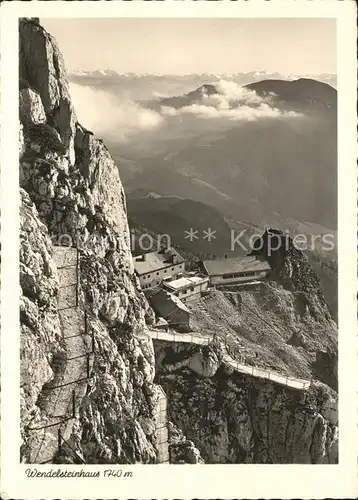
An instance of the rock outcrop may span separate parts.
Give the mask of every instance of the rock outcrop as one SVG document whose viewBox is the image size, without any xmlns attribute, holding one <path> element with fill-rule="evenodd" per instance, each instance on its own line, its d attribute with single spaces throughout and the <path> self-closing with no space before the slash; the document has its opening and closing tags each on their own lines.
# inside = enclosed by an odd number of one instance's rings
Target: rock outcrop
<svg viewBox="0 0 358 500">
<path fill-rule="evenodd" d="M 172 343 L 168 349 L 168 342 L 156 340 L 155 345 L 156 372 L 160 372 L 162 367 L 168 373 L 175 372 L 183 369 L 188 368 L 200 377 L 210 377 L 214 376 L 222 361 L 222 353 L 217 348 L 210 344 L 204 347 L 189 344 L 179 343 Z"/>
<path fill-rule="evenodd" d="M 187 439 L 186 438 L 181 430 L 176 427 L 172 422 L 168 422 L 169 440 L 169 445 L 170 463 L 175 464 L 203 464 L 204 462 L 201 456 L 200 451 L 196 447 L 193 442 Z"/>
<path fill-rule="evenodd" d="M 335 393 L 323 384 L 315 383 L 307 393 L 298 391 L 240 374 L 226 371 L 221 367 L 213 378 L 199 378 L 192 372 L 187 370 L 170 374 L 163 374 L 159 379 L 168 396 L 169 419 L 199 448 L 205 463 L 302 463 L 306 464 L 329 463 L 338 463 L 337 401 Z"/>
<path fill-rule="evenodd" d="M 272 278 L 286 289 L 292 291 L 301 299 L 302 307 L 308 307 L 313 317 L 317 314 L 324 316 L 324 319 L 332 319 L 324 298 L 320 280 L 318 275 L 302 252 L 295 244 L 293 239 L 279 230 L 269 229 L 259 238 L 255 241 L 252 254 L 266 258 L 272 269 Z"/>
<path fill-rule="evenodd" d="M 22 461 L 28 461 L 31 449 L 30 428 L 44 420 L 45 409 L 40 404 L 42 391 L 53 378 L 65 355 L 57 307 L 59 277 L 52 256 L 53 245 L 78 246 L 80 257 L 79 300 L 82 308 L 86 309 L 89 329 L 94 332 L 95 352 L 92 374 L 85 397 L 79 403 L 80 409 L 73 431 L 73 442 L 87 463 L 154 463 L 156 459 L 153 413 L 154 350 L 145 322 L 149 307 L 142 293 L 133 269 L 124 193 L 117 168 L 103 143 L 78 123 L 71 101 L 62 57 L 55 41 L 39 24 L 37 19 L 21 19 L 20 24 L 20 72 L 19 93 L 20 115 L 20 183 L 22 190 L 20 268 L 21 298 L 21 366 Z"/>
<path fill-rule="evenodd" d="M 273 281 L 261 284 L 259 290 L 234 290 L 215 293 L 205 306 L 192 315 L 192 325 L 200 332 L 214 334 L 216 341 L 208 346 L 169 346 L 156 342 L 156 354 L 146 325 L 154 322 L 153 314 L 141 290 L 132 262 L 125 196 L 117 168 L 103 142 L 78 123 L 70 98 L 63 59 L 55 41 L 40 25 L 37 18 L 20 19 L 19 142 L 21 202 L 20 215 L 21 423 L 21 460 L 28 463 L 33 455 L 32 428 L 47 425 L 49 412 L 44 395 L 68 359 L 58 308 L 60 277 L 54 258 L 54 245 L 74 246 L 78 249 L 80 266 L 78 276 L 78 307 L 86 312 L 87 330 L 93 333 L 94 353 L 90 377 L 76 407 L 70 439 L 72 452 L 64 446 L 56 461 L 69 464 L 79 457 L 86 463 L 155 463 L 157 459 L 154 374 L 167 393 L 169 418 L 169 454 L 172 463 L 319 463 L 336 463 L 337 456 L 337 372 L 334 366 L 337 358 L 336 330 L 324 301 L 316 275 L 295 249 L 276 254 L 270 262 L 274 268 Z M 262 364 L 287 374 L 315 379 L 308 392 L 297 391 L 225 369 L 223 351 L 231 348 L 244 355 L 248 364 Z"/>
<path fill-rule="evenodd" d="M 264 250 L 264 257 L 269 259 L 274 272 L 267 281 L 251 285 L 214 290 L 201 299 L 191 312 L 191 325 L 194 331 L 213 335 L 217 344 L 208 347 L 156 344 L 158 380 L 167 393 L 169 419 L 198 447 L 206 463 L 338 463 L 337 328 L 330 315 L 323 297 L 318 277 L 301 252 L 292 247 L 290 242 L 271 256 Z M 303 391 L 238 372 L 223 363 L 223 349 L 233 358 L 249 367 L 265 369 L 281 375 L 311 380 L 310 389 Z M 197 360 L 209 360 L 213 370 L 197 369 L 209 365 Z"/>
</svg>

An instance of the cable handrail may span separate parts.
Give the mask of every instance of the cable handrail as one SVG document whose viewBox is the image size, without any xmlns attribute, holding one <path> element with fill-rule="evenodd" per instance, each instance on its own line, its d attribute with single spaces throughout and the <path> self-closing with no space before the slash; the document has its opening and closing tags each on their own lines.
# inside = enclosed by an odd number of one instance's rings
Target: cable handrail
<svg viewBox="0 0 358 500">
<path fill-rule="evenodd" d="M 71 451 L 75 454 L 75 456 L 79 459 L 80 463 L 85 463 L 85 461 L 73 447 L 69 444 L 68 440 L 66 440 L 62 435 L 60 427 L 58 430 L 58 447 L 60 454 L 62 450 L 62 445 L 63 443 L 69 447 Z"/>
<path fill-rule="evenodd" d="M 39 455 L 45 440 L 45 430 L 36 454 L 35 457 L 35 464 Z M 53 418 L 53 416 L 52 416 L 55 410 L 61 394 L 62 390 L 61 388 L 60 391 L 59 391 L 53 407 L 52 414 L 49 418 Z M 51 426 L 58 425 L 58 423 L 54 424 L 50 424 L 46 426 L 41 427 L 40 429 L 46 429 L 46 428 Z M 30 432 L 32 430 L 36 430 L 38 429 L 29 428 Z M 64 376 L 62 373 L 62 380 Z"/>
<path fill-rule="evenodd" d="M 150 330 L 150 335 L 152 339 L 161 340 L 166 340 L 180 343 L 180 342 L 196 344 L 197 345 L 209 345 L 213 340 L 213 336 L 205 335 L 205 336 L 198 334 L 197 335 L 190 333 L 176 333 L 156 331 Z"/>
<path fill-rule="evenodd" d="M 305 390 L 309 388 L 311 384 L 311 380 L 302 379 L 285 375 L 275 371 L 263 368 L 254 367 L 245 363 L 240 363 L 231 358 L 228 354 L 224 354 L 224 361 L 237 371 L 241 373 L 245 373 L 258 378 L 262 378 L 270 380 L 272 382 L 287 386 L 292 388 Z M 150 330 L 150 335 L 152 339 L 161 340 L 165 340 L 173 342 L 181 342 L 190 343 L 198 345 L 208 345 L 213 341 L 214 337 L 186 334 L 154 331 Z M 204 340 L 199 342 L 199 339 Z"/>
<path fill-rule="evenodd" d="M 157 459 L 158 459 L 157 463 L 169 463 L 168 446 L 169 438 L 168 434 L 167 419 L 167 397 L 161 385 L 157 384 L 155 386 L 158 394 L 156 410 L 154 414 L 154 418 L 156 423 L 155 432 L 157 439 L 156 445 L 158 453 Z M 162 402 L 164 401 L 164 408 Z"/>
<path fill-rule="evenodd" d="M 273 377 L 279 378 L 280 381 L 276 380 L 277 383 L 280 383 L 284 378 L 286 381 L 286 385 L 290 387 L 295 388 L 294 383 L 300 383 L 303 390 L 310 388 L 311 382 L 310 380 L 287 376 L 274 371 L 268 369 L 258 368 L 254 367 L 255 369 L 265 373 L 265 377 L 273 381 Z M 267 321 L 263 318 L 257 313 L 249 306 L 245 302 L 245 307 L 258 318 L 266 324 L 276 335 L 279 334 L 278 330 Z M 208 296 L 203 299 L 205 302 L 208 300 Z M 241 366 L 250 366 L 252 365 L 241 364 Z M 236 292 L 232 292 L 228 291 L 227 293 L 231 293 L 236 294 Z M 252 375 L 259 377 L 259 372 L 257 372 L 257 375 Z M 228 347 L 227 343 L 225 341 L 225 346 Z M 202 304 L 202 308 L 206 311 Z"/>
<path fill-rule="evenodd" d="M 64 415 L 55 415 L 61 396 L 66 395 L 63 388 L 73 384 L 77 384 L 90 378 L 90 356 L 94 354 L 95 350 L 94 331 L 88 332 L 88 323 L 87 312 L 85 309 L 83 318 L 84 324 L 84 333 L 78 333 L 74 335 L 64 336 L 64 328 L 61 321 L 63 338 L 65 342 L 75 337 L 87 335 L 91 335 L 92 339 L 92 350 L 66 359 L 66 366 L 68 362 L 87 357 L 86 368 L 86 377 L 77 378 L 65 383 L 66 367 L 61 375 L 61 382 L 65 382 L 59 385 L 53 386 L 47 389 L 51 391 L 56 390 L 58 391 L 48 419 L 59 419 L 59 421 L 53 422 L 40 427 L 28 427 L 28 431 L 37 431 L 44 430 L 44 433 L 36 453 L 33 463 L 36 463 L 41 451 L 46 438 L 46 434 L 45 429 L 59 425 L 58 432 L 57 448 L 59 452 L 63 441 L 70 448 L 84 464 L 83 460 L 79 455 L 64 438 L 61 432 L 61 426 L 66 422 L 76 417 L 76 393 L 74 389 L 70 394 L 68 403 L 64 409 Z M 59 290 L 65 292 L 65 289 L 76 286 L 76 300 L 75 304 L 65 307 L 60 307 L 60 295 L 58 298 L 58 309 L 60 316 L 62 311 L 69 309 L 78 309 L 78 269 L 79 265 L 78 252 L 76 248 L 72 253 L 72 256 L 76 250 L 76 257 L 72 263 L 60 266 L 64 260 L 62 256 L 62 261 L 58 262 L 61 259 L 57 259 L 57 267 L 58 269 L 67 268 L 72 268 L 76 276 L 77 282 L 69 285 L 59 286 Z M 70 406 L 72 406 L 72 413 L 70 417 L 67 416 Z M 78 343 L 72 349 L 78 350 Z M 84 342 L 82 348 L 86 351 L 86 346 Z M 70 350 L 71 342 L 66 347 Z M 82 372 L 82 365 L 78 367 Z M 56 247 L 62 249 L 68 247 Z M 50 460 L 48 460 L 40 463 L 46 463 Z"/>
<path fill-rule="evenodd" d="M 287 376 L 279 373 L 272 370 L 261 368 L 256 367 L 235 361 L 230 356 L 226 354 L 224 357 L 224 361 L 226 363 L 237 371 L 245 373 L 253 376 L 259 378 L 264 378 L 276 383 L 290 387 L 299 389 L 300 388 L 305 389 L 309 388 L 311 383 L 310 380 L 302 379 L 294 377 Z"/>
</svg>

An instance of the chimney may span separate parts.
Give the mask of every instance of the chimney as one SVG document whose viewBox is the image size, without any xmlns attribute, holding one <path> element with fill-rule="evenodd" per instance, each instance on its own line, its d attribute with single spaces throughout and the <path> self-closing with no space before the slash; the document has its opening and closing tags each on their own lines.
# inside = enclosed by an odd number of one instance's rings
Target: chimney
<svg viewBox="0 0 358 500">
<path fill-rule="evenodd" d="M 159 253 L 160 253 L 164 254 L 169 252 L 170 251 L 170 247 L 163 244 L 162 244 L 160 248 Z"/>
</svg>

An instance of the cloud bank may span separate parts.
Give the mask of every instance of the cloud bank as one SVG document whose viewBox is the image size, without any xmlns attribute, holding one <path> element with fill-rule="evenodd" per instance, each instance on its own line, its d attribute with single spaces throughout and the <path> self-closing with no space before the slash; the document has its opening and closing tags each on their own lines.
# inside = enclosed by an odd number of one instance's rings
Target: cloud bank
<svg viewBox="0 0 358 500">
<path fill-rule="evenodd" d="M 195 115 L 199 118 L 214 119 L 220 118 L 235 121 L 251 121 L 263 118 L 270 118 L 288 116 L 299 116 L 298 113 L 288 111 L 284 112 L 275 107 L 273 99 L 276 94 L 270 93 L 264 96 L 260 96 L 253 90 L 241 86 L 232 81 L 221 80 L 214 85 L 219 93 L 209 95 L 202 91 L 202 102 L 199 104 L 194 104 L 177 109 L 164 106 L 161 109 L 162 114 L 166 116 L 179 116 L 187 114 Z"/>
<path fill-rule="evenodd" d="M 220 125 L 234 121 L 239 122 L 251 121 L 266 118 L 274 118 L 286 116 L 299 116 L 293 112 L 284 112 L 276 108 L 274 104 L 274 93 L 261 96 L 254 91 L 243 87 L 232 81 L 221 80 L 215 84 L 219 93 L 208 95 L 203 91 L 199 102 L 177 109 L 163 105 L 158 111 L 146 108 L 129 99 L 117 96 L 112 93 L 70 82 L 70 90 L 73 102 L 79 121 L 95 133 L 116 141 L 126 140 L 137 133 L 161 130 L 169 119 L 172 126 L 174 117 L 180 117 L 179 123 L 183 123 L 184 116 L 214 121 L 220 119 Z"/>
<path fill-rule="evenodd" d="M 112 94 L 101 90 L 96 90 L 88 86 L 84 86 L 73 83 L 70 83 L 70 92 L 79 122 L 89 129 L 96 133 L 104 136 L 110 139 L 124 140 L 141 131 L 154 129 L 161 125 L 164 119 L 159 113 L 143 107 L 133 101 L 125 99 L 120 99 Z"/>
</svg>

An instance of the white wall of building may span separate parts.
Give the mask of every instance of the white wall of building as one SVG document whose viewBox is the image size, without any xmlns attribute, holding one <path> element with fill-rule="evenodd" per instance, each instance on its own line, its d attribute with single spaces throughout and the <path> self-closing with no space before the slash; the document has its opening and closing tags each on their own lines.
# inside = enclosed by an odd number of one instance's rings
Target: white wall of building
<svg viewBox="0 0 358 500">
<path fill-rule="evenodd" d="M 165 278 L 170 277 L 175 278 L 179 273 L 184 272 L 185 268 L 185 262 L 178 264 L 173 264 L 163 269 L 157 270 L 146 274 L 139 277 L 142 288 L 149 288 L 156 285 L 161 283 Z"/>
<path fill-rule="evenodd" d="M 223 284 L 228 284 L 243 283 L 254 280 L 262 279 L 267 276 L 268 272 L 269 271 L 261 271 L 256 273 L 249 276 L 236 276 L 232 278 L 225 278 L 221 275 L 215 276 L 210 276 L 210 284 L 214 285 Z"/>
<path fill-rule="evenodd" d="M 176 292 L 172 292 L 179 298 L 184 301 L 191 299 L 195 296 L 201 293 L 201 291 L 206 290 L 208 287 L 208 281 L 204 281 L 201 283 L 197 283 L 193 284 L 189 287 L 184 289 L 180 289 Z"/>
</svg>

